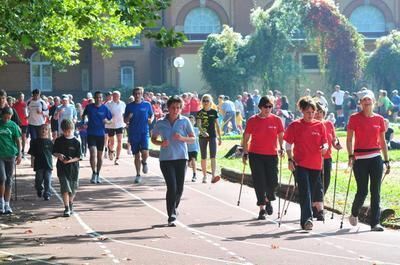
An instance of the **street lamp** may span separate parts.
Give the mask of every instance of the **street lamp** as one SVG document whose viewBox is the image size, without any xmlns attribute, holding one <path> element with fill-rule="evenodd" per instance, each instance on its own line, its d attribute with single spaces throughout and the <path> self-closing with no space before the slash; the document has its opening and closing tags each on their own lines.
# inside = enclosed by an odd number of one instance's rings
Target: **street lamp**
<svg viewBox="0 0 400 265">
<path fill-rule="evenodd" d="M 185 62 L 183 58 L 179 56 L 173 60 L 173 64 L 174 66 L 177 70 L 176 83 L 178 91 L 178 94 L 180 94 L 180 86 L 179 82 L 180 74 L 180 70 L 184 65 Z"/>
</svg>

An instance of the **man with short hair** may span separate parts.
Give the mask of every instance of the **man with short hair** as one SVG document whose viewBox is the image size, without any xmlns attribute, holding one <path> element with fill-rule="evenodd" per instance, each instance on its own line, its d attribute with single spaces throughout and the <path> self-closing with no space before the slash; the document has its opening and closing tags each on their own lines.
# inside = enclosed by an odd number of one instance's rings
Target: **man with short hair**
<svg viewBox="0 0 400 265">
<path fill-rule="evenodd" d="M 331 98 L 332 103 L 335 105 L 336 115 L 337 113 L 336 120 L 336 126 L 338 127 L 342 125 L 344 119 L 343 114 L 343 106 L 344 96 L 344 92 L 339 85 L 335 85 L 335 92 L 332 93 Z"/>
<path fill-rule="evenodd" d="M 391 100 L 393 104 L 392 115 L 394 123 L 395 122 L 397 122 L 398 113 L 400 109 L 400 96 L 398 94 L 398 90 L 393 90 L 392 92 L 392 96 Z"/>
<path fill-rule="evenodd" d="M 31 141 L 39 137 L 40 133 L 40 126 L 46 123 L 46 117 L 48 117 L 48 109 L 47 104 L 44 100 L 40 98 L 40 89 L 36 89 L 32 91 L 32 98 L 27 101 L 28 116 L 28 120 L 29 126 L 28 124 L 29 133 L 31 137 Z"/>
<path fill-rule="evenodd" d="M 105 124 L 111 122 L 112 117 L 111 113 L 107 107 L 103 103 L 103 99 L 101 91 L 96 91 L 94 97 L 95 102 L 91 104 L 87 105 L 83 113 L 82 118 L 84 120 L 86 116 L 88 118 L 87 139 L 89 149 L 90 153 L 90 163 L 92 170 L 92 176 L 90 182 L 94 184 L 95 183 L 101 183 L 100 171 L 102 166 L 103 158 L 103 153 L 105 141 Z M 97 158 L 97 164 L 96 161 L 96 156 Z"/>
<path fill-rule="evenodd" d="M 132 93 L 134 97 L 134 101 L 128 104 L 125 109 L 124 118 L 125 123 L 129 124 L 129 131 L 128 136 L 131 147 L 132 152 L 135 157 L 135 165 L 137 176 L 136 174 L 135 183 L 137 184 L 141 182 L 140 170 L 142 165 L 144 174 L 148 173 L 147 159 L 149 155 L 148 148 L 149 150 L 149 124 L 151 124 L 153 117 L 153 113 L 152 109 L 151 104 L 143 99 L 143 95 L 144 91 L 143 87 L 135 87 Z"/>
<path fill-rule="evenodd" d="M 58 131 L 61 135 L 62 134 L 61 125 L 62 121 L 68 119 L 76 123 L 77 119 L 77 114 L 76 109 L 74 105 L 70 104 L 70 99 L 68 96 L 64 95 L 61 100 L 61 105 L 59 105 L 55 111 L 54 115 L 54 119 L 58 121 Z"/>
<path fill-rule="evenodd" d="M 221 112 L 223 115 L 223 127 L 224 135 L 228 134 L 228 126 L 230 122 L 232 125 L 232 131 L 233 133 L 237 133 L 238 132 L 236 124 L 236 115 L 235 117 L 236 111 L 235 106 L 233 102 L 231 101 L 230 100 L 229 96 L 225 96 L 224 98 L 224 102 L 221 107 Z"/>
<path fill-rule="evenodd" d="M 124 122 L 124 118 L 123 116 L 126 108 L 126 104 L 120 100 L 120 91 L 112 91 L 112 101 L 108 102 L 106 106 L 110 111 L 112 115 L 111 123 L 108 128 L 108 156 L 111 161 L 114 157 L 114 136 L 116 135 L 117 140 L 116 155 L 114 163 L 116 165 L 120 164 L 118 163 L 122 147 L 122 143 L 123 131 L 126 125 Z"/>
</svg>

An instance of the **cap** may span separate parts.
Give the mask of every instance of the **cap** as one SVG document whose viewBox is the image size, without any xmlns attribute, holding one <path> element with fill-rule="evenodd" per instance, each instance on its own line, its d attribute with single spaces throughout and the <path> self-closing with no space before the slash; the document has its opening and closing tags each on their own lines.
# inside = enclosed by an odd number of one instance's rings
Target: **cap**
<svg viewBox="0 0 400 265">
<path fill-rule="evenodd" d="M 361 100 L 365 98 L 369 98 L 373 100 L 375 100 L 375 96 L 373 92 L 372 91 L 367 89 L 368 90 L 364 90 L 359 93 L 359 99 Z"/>
<path fill-rule="evenodd" d="M 109 91 L 104 94 L 107 96 L 113 95 L 112 94 L 112 92 Z"/>
<path fill-rule="evenodd" d="M 324 93 L 322 91 L 318 90 L 317 89 L 316 94 L 324 95 Z"/>
<path fill-rule="evenodd" d="M 116 90 L 111 93 L 113 94 L 118 94 L 120 97 L 121 93 L 118 91 Z"/>
<path fill-rule="evenodd" d="M 62 95 L 61 99 L 64 100 L 69 100 L 69 99 L 68 95 Z"/>
<path fill-rule="evenodd" d="M 393 94 L 397 94 L 398 93 L 398 89 L 397 91 L 396 89 L 392 91 Z"/>
<path fill-rule="evenodd" d="M 87 99 L 93 98 L 93 96 L 91 92 L 88 92 L 87 95 Z"/>
</svg>

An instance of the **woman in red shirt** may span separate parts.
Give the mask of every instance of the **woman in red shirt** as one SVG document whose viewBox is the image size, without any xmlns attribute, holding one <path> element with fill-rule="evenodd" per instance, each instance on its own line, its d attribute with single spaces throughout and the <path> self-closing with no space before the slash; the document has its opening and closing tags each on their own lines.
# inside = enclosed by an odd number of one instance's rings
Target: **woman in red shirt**
<svg viewBox="0 0 400 265">
<path fill-rule="evenodd" d="M 346 143 L 349 156 L 349 166 L 352 166 L 357 185 L 357 190 L 352 207 L 352 213 L 349 219 L 351 225 L 356 226 L 358 222 L 358 215 L 368 193 L 368 183 L 370 179 L 371 205 L 371 217 L 370 221 L 371 231 L 384 231 L 383 227 L 379 224 L 380 220 L 380 192 L 383 169 L 383 164 L 387 165 L 385 174 L 389 174 L 390 170 L 387 145 L 385 139 L 385 126 L 383 117 L 373 112 L 375 98 L 372 91 L 367 90 L 363 92 L 360 98 L 361 111 L 352 115 L 349 120 L 347 128 L 347 139 Z M 384 158 L 384 162 L 382 161 L 381 152 Z M 353 137 L 355 141 L 353 150 Z"/>
<path fill-rule="evenodd" d="M 316 104 L 310 96 L 300 98 L 297 104 L 298 108 L 303 113 L 303 118 L 293 121 L 286 130 L 284 136 L 286 143 L 286 149 L 288 157 L 288 167 L 290 171 L 294 172 L 298 184 L 301 212 L 300 223 L 303 230 L 312 230 L 313 225 L 312 218 L 312 197 L 313 187 L 318 187 L 319 192 L 314 195 L 314 200 L 318 201 L 322 201 L 323 193 L 323 189 L 321 179 L 322 161 L 322 157 L 328 149 L 325 126 L 319 121 L 314 119 L 316 108 Z M 324 209 L 318 209 L 319 212 Z"/>
<path fill-rule="evenodd" d="M 331 155 L 333 146 L 337 150 L 342 148 L 340 144 L 337 140 L 334 125 L 331 121 L 325 119 L 326 114 L 327 110 L 326 106 L 320 102 L 316 103 L 317 110 L 315 114 L 315 119 L 320 121 L 325 125 L 326 134 L 328 145 L 328 149 L 323 158 L 322 182 L 323 190 L 323 194 L 325 194 L 328 188 L 330 183 L 332 164 L 332 159 Z M 320 221 L 324 221 L 324 212 L 316 210 L 323 208 L 323 201 L 316 201 L 314 198 L 312 207 L 313 213 L 313 217 Z M 318 197 L 317 193 L 321 191 L 316 187 L 313 192 L 313 198 Z"/>
<path fill-rule="evenodd" d="M 261 112 L 249 118 L 243 137 L 243 163 L 247 164 L 247 157 L 249 160 L 253 182 L 257 198 L 257 204 L 260 208 L 258 219 L 265 220 L 265 214 L 272 215 L 273 211 L 271 201 L 275 200 L 275 191 L 278 184 L 278 151 L 277 144 L 279 141 L 279 154 L 283 155 L 283 135 L 284 129 L 281 119 L 277 116 L 271 113 L 273 106 L 273 101 L 269 96 L 265 96 L 260 99 L 258 106 Z"/>
</svg>

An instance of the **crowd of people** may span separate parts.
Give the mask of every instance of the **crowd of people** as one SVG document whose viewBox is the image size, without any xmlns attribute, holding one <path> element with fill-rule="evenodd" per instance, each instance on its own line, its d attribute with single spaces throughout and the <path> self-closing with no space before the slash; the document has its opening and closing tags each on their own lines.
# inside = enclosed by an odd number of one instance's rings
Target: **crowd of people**
<svg viewBox="0 0 400 265">
<path fill-rule="evenodd" d="M 335 134 L 335 126 L 345 126 L 348 132 L 346 146 L 357 183 L 357 191 L 353 204 L 350 223 L 356 226 L 358 213 L 367 195 L 369 178 L 371 182 L 371 231 L 384 231 L 379 223 L 380 205 L 380 187 L 385 163 L 386 173 L 390 173 L 387 139 L 389 143 L 393 140 L 387 132 L 389 127 L 382 116 L 373 111 L 376 102 L 379 114 L 382 106 L 395 113 L 395 105 L 389 107 L 383 90 L 377 102 L 372 91 L 365 88 L 351 95 L 336 85 L 331 96 L 331 102 L 335 112 L 333 116 L 328 113 L 329 104 L 322 91 L 316 91 L 312 97 L 310 89 L 304 89 L 305 94 L 297 102 L 298 112 L 302 114 L 296 119 L 290 109 L 288 98 L 279 91 L 270 91 L 263 97 L 257 89 L 252 93 L 245 92 L 233 101 L 227 95 L 219 95 L 215 104 L 210 94 L 185 93 L 176 97 L 147 91 L 140 87 L 135 88 L 125 104 L 119 91 L 89 93 L 80 103 L 74 103 L 72 94 L 45 98 L 37 89 L 32 91 L 31 97 L 26 101 L 23 93 L 19 93 L 16 99 L 7 96 L 6 91 L 0 90 L 1 123 L 0 128 L 0 212 L 8 214 L 13 213 L 10 204 L 13 169 L 25 156 L 27 146 L 35 176 L 35 187 L 37 196 L 50 201 L 53 164 L 53 156 L 57 161 L 56 166 L 64 207 L 63 215 L 67 217 L 73 215 L 73 205 L 79 182 L 79 162 L 88 152 L 92 172 L 90 183 L 97 184 L 102 182 L 101 171 L 104 158 L 109 158 L 117 167 L 121 156 L 123 136 L 127 135 L 127 153 L 133 155 L 136 172 L 134 183 L 141 184 L 143 174 L 148 173 L 149 142 L 160 147 L 160 168 L 167 186 L 167 209 L 169 226 L 175 226 L 177 211 L 183 191 L 186 169 L 189 165 L 193 171 L 192 181 L 197 182 L 196 163 L 199 152 L 201 157 L 202 183 L 207 183 L 207 157 L 209 156 L 211 167 L 211 184 L 220 181 L 216 162 L 217 146 L 221 144 L 223 135 L 242 134 L 243 164 L 249 161 L 261 220 L 273 213 L 272 203 L 278 184 L 278 163 L 286 154 L 288 158 L 288 168 L 294 175 L 298 186 L 301 210 L 300 223 L 303 230 L 313 229 L 313 219 L 324 220 L 324 195 L 329 187 L 332 164 L 332 148 L 338 150 L 343 149 Z"/>
</svg>

